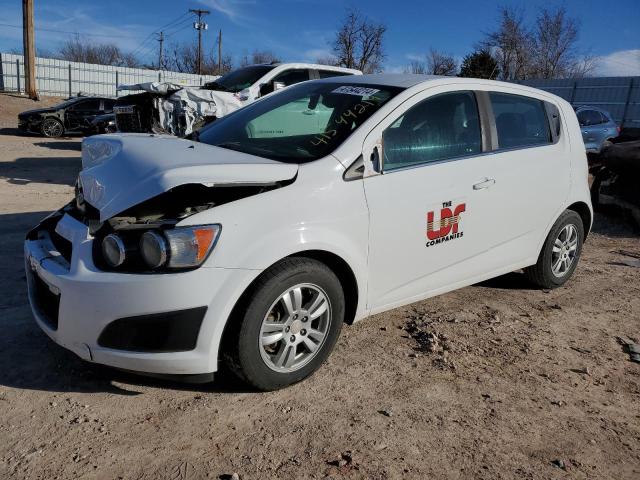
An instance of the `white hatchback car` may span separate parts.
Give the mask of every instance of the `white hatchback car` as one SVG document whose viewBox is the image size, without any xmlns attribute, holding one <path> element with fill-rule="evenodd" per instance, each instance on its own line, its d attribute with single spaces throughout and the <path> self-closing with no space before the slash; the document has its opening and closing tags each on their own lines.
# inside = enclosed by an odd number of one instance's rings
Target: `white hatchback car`
<svg viewBox="0 0 640 480">
<path fill-rule="evenodd" d="M 304 82 L 258 101 L 201 130 L 198 142 L 144 134 L 95 136 L 83 140 L 82 167 L 75 201 L 49 216 L 27 235 L 25 253 L 30 302 L 37 322 L 52 339 L 88 361 L 140 372 L 209 378 L 223 359 L 242 379 L 260 390 L 276 389 L 301 380 L 316 370 L 333 349 L 343 324 L 523 268 L 533 282 L 548 289 L 564 284 L 574 272 L 592 219 L 585 151 L 576 117 L 569 103 L 549 93 L 519 85 L 472 79 L 402 75 L 369 75 Z"/>
</svg>

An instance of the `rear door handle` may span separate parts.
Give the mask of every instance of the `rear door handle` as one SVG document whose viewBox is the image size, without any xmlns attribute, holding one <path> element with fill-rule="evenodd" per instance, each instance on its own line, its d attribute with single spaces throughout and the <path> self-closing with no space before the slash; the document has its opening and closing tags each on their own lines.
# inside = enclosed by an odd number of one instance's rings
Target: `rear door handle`
<svg viewBox="0 0 640 480">
<path fill-rule="evenodd" d="M 486 178 L 484 181 L 474 184 L 473 187 L 474 190 L 479 190 L 488 188 L 495 184 L 495 179 L 490 178 Z"/>
</svg>

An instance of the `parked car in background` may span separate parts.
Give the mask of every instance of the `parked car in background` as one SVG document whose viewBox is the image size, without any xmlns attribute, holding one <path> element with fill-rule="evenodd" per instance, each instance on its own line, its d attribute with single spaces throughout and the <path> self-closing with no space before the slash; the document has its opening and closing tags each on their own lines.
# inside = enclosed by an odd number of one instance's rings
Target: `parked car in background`
<svg viewBox="0 0 640 480">
<path fill-rule="evenodd" d="M 592 106 L 579 106 L 575 110 L 581 130 L 583 139 L 587 152 L 592 153 L 600 153 L 604 147 L 620 134 L 620 129 L 615 122 L 609 112 Z"/>
<path fill-rule="evenodd" d="M 166 82 L 153 82 L 119 86 L 119 90 L 143 90 L 145 92 L 119 97 L 115 109 L 117 130 L 121 132 L 139 132 L 162 133 L 185 137 L 214 121 L 272 92 L 303 81 L 348 75 L 359 75 L 360 71 L 346 68 L 302 63 L 274 63 L 253 65 L 235 70 L 201 87 L 188 87 Z"/>
<path fill-rule="evenodd" d="M 95 132 L 92 122 L 97 116 L 105 114 L 112 113 L 116 100 L 111 98 L 99 97 L 80 96 L 71 98 L 55 106 L 41 109 L 29 110 L 18 115 L 18 126 L 21 131 L 39 133 L 47 137 L 59 137 L 67 133 L 78 133 L 87 134 Z"/>
<path fill-rule="evenodd" d="M 343 324 L 523 268 L 529 280 L 545 289 L 563 286 L 575 271 L 592 218 L 586 158 L 576 117 L 570 105 L 559 97 L 529 87 L 486 80 L 414 75 L 365 75 L 304 82 L 268 96 L 202 129 L 196 141 L 151 135 L 103 135 L 84 139 L 76 200 L 53 213 L 27 234 L 24 247 L 29 297 L 37 324 L 54 340 L 85 360 L 135 371 L 209 377 L 224 362 L 255 389 L 272 390 L 302 380 L 320 367 L 335 345 Z"/>
</svg>

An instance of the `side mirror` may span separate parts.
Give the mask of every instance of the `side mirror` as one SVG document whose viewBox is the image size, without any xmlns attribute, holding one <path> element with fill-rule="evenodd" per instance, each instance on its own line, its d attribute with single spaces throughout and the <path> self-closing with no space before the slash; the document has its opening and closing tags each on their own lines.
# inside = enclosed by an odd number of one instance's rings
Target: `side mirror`
<svg viewBox="0 0 640 480">
<path fill-rule="evenodd" d="M 286 87 L 286 85 L 284 82 L 280 82 L 274 81 L 273 84 L 273 90 L 275 91 L 280 90 Z"/>
</svg>

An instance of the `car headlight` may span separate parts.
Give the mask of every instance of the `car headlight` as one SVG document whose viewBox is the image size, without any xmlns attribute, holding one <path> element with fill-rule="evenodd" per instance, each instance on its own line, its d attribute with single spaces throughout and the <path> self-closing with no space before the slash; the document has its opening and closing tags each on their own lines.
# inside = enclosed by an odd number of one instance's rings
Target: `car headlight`
<svg viewBox="0 0 640 480">
<path fill-rule="evenodd" d="M 126 249 L 123 240 L 118 236 L 114 234 L 109 234 L 102 240 L 102 251 L 104 259 L 110 267 L 117 267 L 123 264 L 126 258 Z"/>
<path fill-rule="evenodd" d="M 167 243 L 164 236 L 160 233 L 155 231 L 149 231 L 144 233 L 140 239 L 140 253 L 146 264 L 153 269 L 158 268 L 166 264 L 168 253 Z"/>
<path fill-rule="evenodd" d="M 140 252 L 143 259 L 148 266 L 153 269 L 164 267 L 176 269 L 197 267 L 203 263 L 213 248 L 221 231 L 221 225 L 209 225 L 207 226 L 179 227 L 163 231 L 148 231 L 143 234 L 140 240 Z"/>
</svg>

